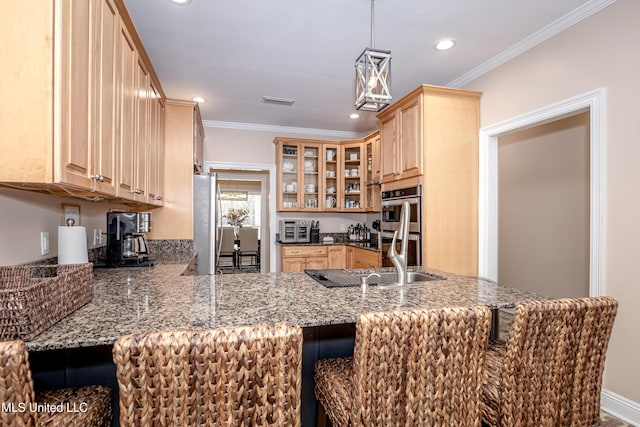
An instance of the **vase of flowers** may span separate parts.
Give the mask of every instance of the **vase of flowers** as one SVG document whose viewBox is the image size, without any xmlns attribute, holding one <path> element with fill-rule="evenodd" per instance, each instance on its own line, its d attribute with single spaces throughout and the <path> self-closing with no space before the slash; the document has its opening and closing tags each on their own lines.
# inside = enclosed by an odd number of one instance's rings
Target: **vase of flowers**
<svg viewBox="0 0 640 427">
<path fill-rule="evenodd" d="M 227 215 L 222 216 L 227 220 L 228 224 L 232 226 L 234 231 L 234 236 L 235 240 L 239 240 L 239 228 L 243 226 L 244 221 L 248 218 L 249 212 L 245 209 L 241 209 L 229 208 Z"/>
</svg>

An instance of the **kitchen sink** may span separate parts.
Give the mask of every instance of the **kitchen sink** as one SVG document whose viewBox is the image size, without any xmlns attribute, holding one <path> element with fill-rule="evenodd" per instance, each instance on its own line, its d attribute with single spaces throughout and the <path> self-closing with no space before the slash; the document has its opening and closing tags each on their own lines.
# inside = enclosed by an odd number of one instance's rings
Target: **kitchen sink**
<svg viewBox="0 0 640 427">
<path fill-rule="evenodd" d="M 361 285 L 360 278 L 369 274 L 358 274 L 343 270 L 335 270 L 305 270 L 306 274 L 327 288 L 342 287 L 357 287 Z M 428 273 L 407 272 L 407 286 L 417 286 L 429 281 L 440 280 L 447 280 L 444 277 Z M 379 285 L 382 287 L 392 285 L 397 282 L 397 274 L 394 272 L 379 272 L 381 277 L 371 276 L 368 280 L 368 285 L 373 286 Z"/>
<path fill-rule="evenodd" d="M 388 285 L 393 284 L 397 282 L 397 276 L 396 272 L 385 272 L 379 273 L 382 277 L 371 276 L 367 282 L 371 285 Z M 436 280 L 444 280 L 445 278 L 438 276 L 426 273 L 412 272 L 407 272 L 407 284 L 411 284 L 415 282 L 424 282 Z"/>
</svg>

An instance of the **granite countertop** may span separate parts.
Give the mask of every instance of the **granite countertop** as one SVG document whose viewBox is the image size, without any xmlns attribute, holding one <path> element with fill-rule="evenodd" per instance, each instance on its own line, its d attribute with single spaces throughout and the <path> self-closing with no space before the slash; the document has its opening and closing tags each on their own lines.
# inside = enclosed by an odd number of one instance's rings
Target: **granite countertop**
<svg viewBox="0 0 640 427">
<path fill-rule="evenodd" d="M 362 312 L 424 307 L 486 305 L 491 308 L 512 308 L 519 300 L 545 298 L 536 294 L 499 286 L 483 279 L 463 277 L 432 270 L 423 270 L 448 278 L 429 282 L 421 288 L 395 289 L 380 289 L 372 285 L 365 294 L 358 288 L 325 288 L 304 273 L 258 273 L 200 276 L 180 276 L 185 266 L 177 264 L 162 264 L 149 268 L 94 269 L 94 293 L 92 301 L 45 331 L 27 344 L 29 351 L 70 348 L 113 344 L 118 337 L 128 334 L 162 330 L 212 328 L 276 322 L 290 322 L 306 327 L 334 324 L 354 323 L 358 314 Z"/>
<path fill-rule="evenodd" d="M 356 240 L 352 241 L 349 240 L 345 241 L 336 241 L 332 243 L 323 243 L 322 241 L 318 243 L 303 242 L 297 243 L 289 243 L 277 242 L 278 245 L 283 246 L 336 246 L 334 245 L 350 246 L 365 249 L 376 252 L 380 252 L 380 250 L 376 245 L 366 241 L 358 241 Z"/>
</svg>

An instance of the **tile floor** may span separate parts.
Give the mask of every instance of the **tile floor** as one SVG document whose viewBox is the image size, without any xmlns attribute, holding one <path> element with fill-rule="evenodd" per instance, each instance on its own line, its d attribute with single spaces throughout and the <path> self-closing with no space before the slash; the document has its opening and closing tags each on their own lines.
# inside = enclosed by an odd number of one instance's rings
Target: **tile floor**
<svg viewBox="0 0 640 427">
<path fill-rule="evenodd" d="M 634 427 L 634 425 L 625 422 L 601 410 L 601 418 L 600 422 L 596 424 L 596 427 Z M 507 336 L 511 324 L 512 314 L 504 311 L 500 311 L 500 338 L 504 340 Z"/>
</svg>

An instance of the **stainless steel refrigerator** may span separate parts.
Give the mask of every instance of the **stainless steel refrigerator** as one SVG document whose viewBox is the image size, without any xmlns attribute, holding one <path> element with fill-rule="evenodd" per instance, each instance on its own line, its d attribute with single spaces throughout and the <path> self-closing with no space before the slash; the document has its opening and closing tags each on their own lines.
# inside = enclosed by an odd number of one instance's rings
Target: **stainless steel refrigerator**
<svg viewBox="0 0 640 427">
<path fill-rule="evenodd" d="M 197 254 L 197 259 L 196 274 L 201 275 L 212 274 L 216 273 L 218 264 L 220 247 L 222 239 L 222 221 L 221 198 L 220 188 L 218 182 L 218 178 L 216 173 L 207 174 L 194 175 L 193 191 L 194 197 L 194 219 L 193 223 L 194 227 L 193 233 L 194 237 L 194 250 Z"/>
</svg>

